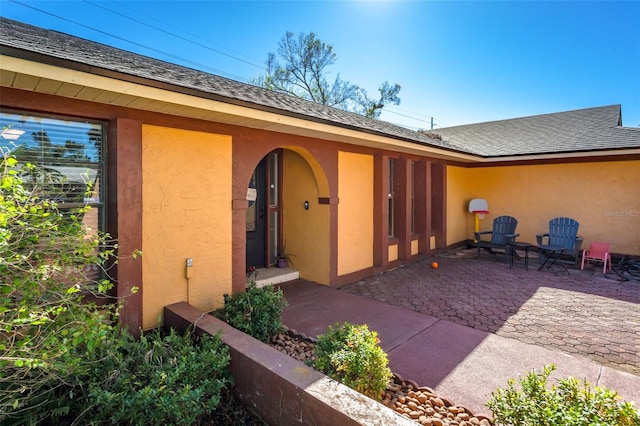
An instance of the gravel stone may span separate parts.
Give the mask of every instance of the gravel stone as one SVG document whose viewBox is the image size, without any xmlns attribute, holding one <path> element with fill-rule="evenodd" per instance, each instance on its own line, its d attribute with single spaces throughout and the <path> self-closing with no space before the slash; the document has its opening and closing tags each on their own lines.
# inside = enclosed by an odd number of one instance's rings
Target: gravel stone
<svg viewBox="0 0 640 426">
<path fill-rule="evenodd" d="M 476 425 L 485 426 L 493 426 L 492 420 L 482 415 L 476 416 L 464 407 L 452 403 L 436 394 L 434 390 L 428 387 L 422 386 L 411 380 L 406 380 L 395 373 L 382 396 L 382 404 L 421 425 L 446 426 Z M 303 362 L 315 360 L 314 350 L 315 342 L 306 336 L 300 335 L 292 331 L 277 334 L 271 341 L 271 346 L 299 361 Z"/>
</svg>

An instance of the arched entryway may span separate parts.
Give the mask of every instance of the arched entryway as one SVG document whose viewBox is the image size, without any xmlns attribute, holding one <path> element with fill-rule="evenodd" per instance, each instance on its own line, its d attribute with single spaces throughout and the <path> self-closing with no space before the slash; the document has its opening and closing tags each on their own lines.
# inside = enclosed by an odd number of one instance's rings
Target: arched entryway
<svg viewBox="0 0 640 426">
<path fill-rule="evenodd" d="M 253 266 L 260 268 L 271 268 L 276 267 L 278 255 L 284 253 L 289 257 L 290 265 L 299 271 L 301 277 L 318 282 L 330 283 L 331 235 L 331 213 L 330 206 L 326 201 L 329 193 L 326 175 L 317 160 L 307 151 L 298 147 L 287 147 L 272 151 L 262 158 L 253 171 L 248 184 L 247 197 L 248 204 L 245 219 L 246 246 L 245 255 L 246 267 Z"/>
</svg>

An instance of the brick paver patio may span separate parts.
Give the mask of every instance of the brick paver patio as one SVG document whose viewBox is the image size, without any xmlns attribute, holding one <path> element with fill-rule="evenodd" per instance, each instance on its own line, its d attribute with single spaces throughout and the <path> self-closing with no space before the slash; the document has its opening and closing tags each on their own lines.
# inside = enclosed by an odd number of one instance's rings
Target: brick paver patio
<svg viewBox="0 0 640 426">
<path fill-rule="evenodd" d="M 536 260 L 532 261 L 528 271 L 518 264 L 511 269 L 499 259 L 490 258 L 485 254 L 478 260 L 473 249 L 436 257 L 439 269 L 431 269 L 431 258 L 344 286 L 341 290 L 381 301 L 520 341 L 566 352 L 578 357 L 587 357 L 599 363 L 640 376 L 640 282 L 609 279 L 603 276 L 600 268 L 584 269 L 569 268 L 569 274 L 537 270 Z"/>
</svg>

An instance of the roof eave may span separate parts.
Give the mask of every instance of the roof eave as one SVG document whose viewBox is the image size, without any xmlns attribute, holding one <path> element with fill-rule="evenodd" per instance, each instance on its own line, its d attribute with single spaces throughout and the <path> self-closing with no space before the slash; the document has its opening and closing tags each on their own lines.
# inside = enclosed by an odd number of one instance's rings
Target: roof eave
<svg viewBox="0 0 640 426">
<path fill-rule="evenodd" d="M 384 133 L 372 130 L 297 113 L 221 95 L 145 78 L 125 73 L 31 51 L 3 45 L 0 54 L 33 64 L 37 64 L 37 70 L 30 71 L 20 64 L 11 67 L 8 61 L 3 61 L 3 68 L 9 71 L 29 73 L 41 78 L 50 78 L 45 68 L 47 66 L 123 82 L 167 92 L 220 103 L 236 107 L 275 115 L 306 123 L 306 125 L 298 124 L 298 127 L 304 127 L 308 132 L 310 127 L 320 127 L 325 130 L 315 130 L 317 136 L 332 140 L 385 149 L 395 150 L 420 155 L 431 155 L 436 158 L 445 159 L 467 163 L 476 161 L 477 156 L 461 151 Z M 283 127 L 282 120 L 278 120 L 279 124 Z"/>
<path fill-rule="evenodd" d="M 543 162 L 548 160 L 557 161 L 599 160 L 608 159 L 612 161 L 617 160 L 640 160 L 640 147 L 635 148 L 618 148 L 591 150 L 573 151 L 555 152 L 531 154 L 518 154 L 490 156 L 479 156 L 479 163 L 535 162 Z"/>
</svg>

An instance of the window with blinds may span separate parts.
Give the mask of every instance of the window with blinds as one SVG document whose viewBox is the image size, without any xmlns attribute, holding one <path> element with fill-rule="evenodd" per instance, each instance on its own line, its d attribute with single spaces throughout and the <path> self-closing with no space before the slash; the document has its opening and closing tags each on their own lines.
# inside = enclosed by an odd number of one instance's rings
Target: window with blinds
<svg viewBox="0 0 640 426">
<path fill-rule="evenodd" d="M 389 237 L 395 237 L 395 206 L 394 202 L 395 192 L 395 159 L 391 158 L 389 160 L 389 181 L 388 204 L 388 231 Z"/>
<path fill-rule="evenodd" d="M 105 226 L 104 189 L 104 127 L 103 123 L 40 116 L 19 112 L 2 110 L 0 114 L 0 149 L 5 156 L 12 155 L 23 165 L 29 163 L 35 165 L 35 171 L 28 171 L 25 167 L 22 176 L 26 186 L 37 185 L 41 197 L 55 202 L 60 212 L 73 212 L 87 205 L 92 207 L 82 217 L 83 226 L 88 235 L 104 230 Z"/>
</svg>

